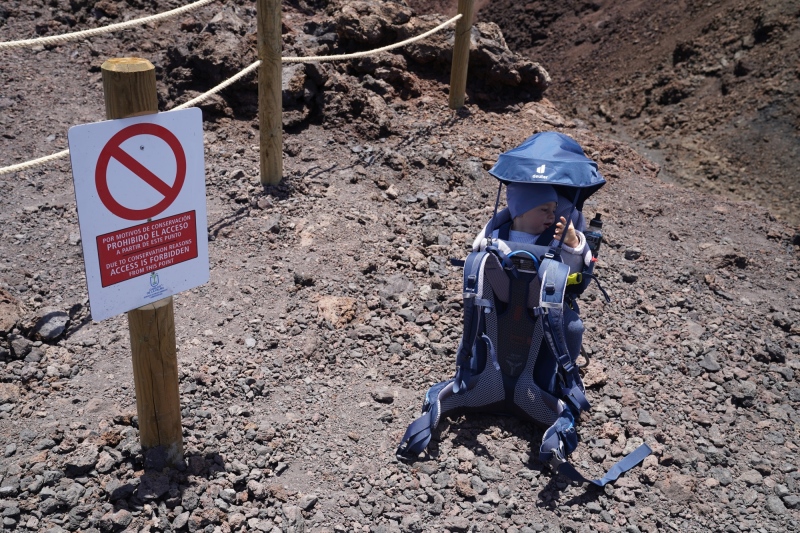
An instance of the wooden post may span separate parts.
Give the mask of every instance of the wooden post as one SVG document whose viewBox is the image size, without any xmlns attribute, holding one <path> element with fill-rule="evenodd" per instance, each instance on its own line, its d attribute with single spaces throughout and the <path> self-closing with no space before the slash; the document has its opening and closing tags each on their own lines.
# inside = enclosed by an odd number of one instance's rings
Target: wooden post
<svg viewBox="0 0 800 533">
<path fill-rule="evenodd" d="M 116 119 L 158 113 L 158 106 L 155 73 L 155 68 L 148 60 L 140 58 L 116 58 L 105 61 L 101 66 L 106 114 L 106 119 Z"/>
<path fill-rule="evenodd" d="M 464 106 L 466 87 L 472 24 L 474 9 L 474 0 L 458 0 L 458 13 L 463 16 L 456 22 L 455 37 L 451 73 L 449 104 L 450 109 L 458 109 Z"/>
<path fill-rule="evenodd" d="M 183 450 L 181 416 L 179 396 L 173 301 L 171 296 L 127 313 L 128 317 L 141 445 L 145 449 L 161 446 L 165 451 L 168 464 L 176 464 L 183 461 Z M 116 119 L 158 113 L 158 106 L 154 65 L 145 59 L 135 58 L 117 58 L 108 60 L 101 66 L 107 119 Z"/>
<path fill-rule="evenodd" d="M 262 184 L 278 184 L 282 178 L 282 78 L 281 55 L 282 51 L 281 16 L 281 0 L 257 0 L 257 37 L 258 55 L 261 62 L 258 73 L 259 124 L 260 140 L 260 180 Z"/>
<path fill-rule="evenodd" d="M 167 462 L 174 465 L 183 461 L 183 450 L 178 368 L 175 334 L 173 298 L 169 297 L 128 312 L 137 407 L 141 444 L 144 449 L 162 446 L 166 453 Z"/>
</svg>

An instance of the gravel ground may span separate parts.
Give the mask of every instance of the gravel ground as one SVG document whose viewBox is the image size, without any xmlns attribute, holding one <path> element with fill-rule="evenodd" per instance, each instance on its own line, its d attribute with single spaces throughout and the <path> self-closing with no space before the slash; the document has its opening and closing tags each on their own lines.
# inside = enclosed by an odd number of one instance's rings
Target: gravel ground
<svg viewBox="0 0 800 533">
<path fill-rule="evenodd" d="M 480 85 L 462 112 L 447 109 L 447 73 L 436 64 L 418 62 L 422 48 L 352 65 L 284 70 L 284 77 L 300 84 L 285 87 L 284 181 L 277 187 L 259 186 L 253 81 L 234 87 L 203 107 L 211 274 L 210 283 L 174 296 L 185 460 L 178 468 L 166 466 L 160 454 L 140 448 L 126 316 L 91 321 L 70 166 L 66 160 L 2 177 L 0 184 L 0 512 L 8 531 L 587 531 L 799 531 L 800 477 L 797 449 L 800 365 L 800 237 L 763 208 L 662 182 L 662 168 L 624 144 L 602 137 L 526 87 L 497 89 L 495 102 L 479 97 L 492 87 Z M 445 421 L 433 439 L 430 456 L 409 465 L 396 461 L 394 450 L 431 384 L 451 377 L 461 329 L 461 274 L 447 259 L 466 256 L 469 244 L 491 214 L 497 185 L 484 169 L 534 132 L 553 129 L 576 138 L 609 182 L 585 205 L 585 215 L 604 214 L 604 241 L 597 271 L 613 302 L 606 304 L 593 286 L 580 299 L 591 360 L 585 376 L 593 409 L 580 420 L 581 443 L 571 462 L 593 477 L 643 441 L 655 451 L 643 464 L 603 489 L 569 483 L 537 461 L 542 428 L 507 417 L 473 416 Z M 157 66 L 161 105 L 166 110 L 209 85 L 214 68 L 237 69 L 253 52 L 220 44 L 252 41 L 253 3 L 244 1 L 206 7 L 181 21 L 49 49 L 5 52 L 0 74 L 1 166 L 66 148 L 66 127 L 104 118 L 98 66 L 106 58 L 139 52 Z M 403 10 L 402 4 L 367 3 L 355 18 L 341 4 L 285 5 L 285 36 L 300 53 L 373 48 L 358 39 L 378 11 L 392 42 L 405 26 L 429 24 L 429 19 L 389 17 L 380 9 Z M 119 19 L 175 7 L 169 2 L 10 3 L 0 10 L 2 40 L 30 37 L 35 27 L 66 29 L 99 25 Z M 494 71 L 525 62 L 509 52 Z M 500 47 L 485 27 L 482 52 Z"/>
</svg>

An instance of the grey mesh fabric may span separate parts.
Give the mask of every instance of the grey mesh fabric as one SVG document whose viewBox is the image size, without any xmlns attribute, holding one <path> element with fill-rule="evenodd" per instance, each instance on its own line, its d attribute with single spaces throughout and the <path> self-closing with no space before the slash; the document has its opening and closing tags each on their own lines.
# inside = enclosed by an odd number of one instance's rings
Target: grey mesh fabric
<svg viewBox="0 0 800 533">
<path fill-rule="evenodd" d="M 539 280 L 534 277 L 527 288 L 511 280 L 494 255 L 488 254 L 484 259 L 477 297 L 489 301 L 492 309 L 497 309 L 498 302 L 508 305 L 504 313 L 492 312 L 484 314 L 486 335 L 497 352 L 499 360 L 496 367 L 488 352 L 484 369 L 472 377 L 468 391 L 463 394 L 454 394 L 450 383 L 440 391 L 438 398 L 439 408 L 432 426 L 437 427 L 440 418 L 457 412 L 508 411 L 512 405 L 507 401 L 504 385 L 504 375 L 516 381 L 513 402 L 530 420 L 543 425 L 552 425 L 566 406 L 534 382 L 534 370 L 543 342 L 543 326 L 541 317 L 535 319 L 529 311 L 538 304 L 539 292 Z M 514 353 L 524 344 L 524 353 Z"/>
<path fill-rule="evenodd" d="M 514 403 L 522 409 L 534 421 L 548 425 L 552 425 L 566 406 L 559 400 L 540 388 L 534 381 L 534 369 L 537 358 L 536 356 L 542 343 L 543 335 L 542 318 L 537 321 L 526 367 L 521 374 L 514 391 Z"/>
</svg>

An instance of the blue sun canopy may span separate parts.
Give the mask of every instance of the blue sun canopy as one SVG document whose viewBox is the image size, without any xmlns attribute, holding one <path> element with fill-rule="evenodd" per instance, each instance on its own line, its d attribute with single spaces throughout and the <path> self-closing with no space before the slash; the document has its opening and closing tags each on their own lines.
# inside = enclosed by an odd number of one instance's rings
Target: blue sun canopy
<svg viewBox="0 0 800 533">
<path fill-rule="evenodd" d="M 597 164 L 585 155 L 579 144 L 569 136 L 558 132 L 549 131 L 536 134 L 528 138 L 520 145 L 500 155 L 496 164 L 488 172 L 504 183 L 514 182 L 527 183 L 540 183 L 552 185 L 560 195 L 573 200 L 577 198 L 575 207 L 582 209 L 584 201 L 606 183 L 604 178 L 599 174 Z"/>
</svg>

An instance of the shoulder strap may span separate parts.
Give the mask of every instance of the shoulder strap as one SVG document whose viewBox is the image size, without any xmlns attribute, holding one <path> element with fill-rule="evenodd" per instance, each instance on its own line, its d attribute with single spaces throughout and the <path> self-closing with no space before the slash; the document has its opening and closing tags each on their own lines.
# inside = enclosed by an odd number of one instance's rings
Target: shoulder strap
<svg viewBox="0 0 800 533">
<path fill-rule="evenodd" d="M 617 479 L 620 475 L 638 464 L 652 451 L 645 443 L 616 464 L 601 479 L 589 480 L 582 475 L 565 459 L 577 447 L 578 439 L 574 424 L 575 414 L 591 408 L 584 393 L 578 367 L 571 358 L 566 344 L 563 313 L 564 297 L 570 267 L 553 258 L 546 257 L 542 260 L 540 268 L 541 282 L 540 305 L 547 311 L 543 318 L 545 338 L 560 367 L 562 379 L 562 397 L 567 403 L 560 417 L 545 433 L 540 450 L 540 460 L 551 465 L 556 471 L 574 481 L 589 482 L 598 486 L 602 486 Z"/>
<path fill-rule="evenodd" d="M 456 360 L 456 373 L 454 377 L 453 392 L 457 394 L 465 391 L 472 375 L 470 361 L 480 325 L 480 313 L 483 308 L 491 305 L 488 301 L 478 298 L 481 289 L 479 285 L 481 277 L 481 270 L 489 252 L 485 251 L 471 252 L 465 261 L 463 279 L 463 325 L 462 338 L 457 351 Z"/>
<path fill-rule="evenodd" d="M 546 229 L 537 239 L 535 244 L 542 246 L 549 246 L 553 240 L 555 235 L 555 225 L 552 225 Z"/>
<path fill-rule="evenodd" d="M 569 274 L 569 267 L 565 264 L 550 258 L 544 258 L 540 267 L 541 287 L 540 306 L 546 309 L 547 313 L 543 316 L 545 338 L 561 369 L 562 383 L 562 393 L 565 399 L 578 411 L 587 410 L 591 407 L 584 394 L 578 367 L 570 356 L 566 341 L 563 311 L 565 291 Z"/>
<path fill-rule="evenodd" d="M 507 241 L 509 240 L 510 230 L 512 223 L 510 220 L 499 226 L 498 231 L 498 238 Z"/>
</svg>

